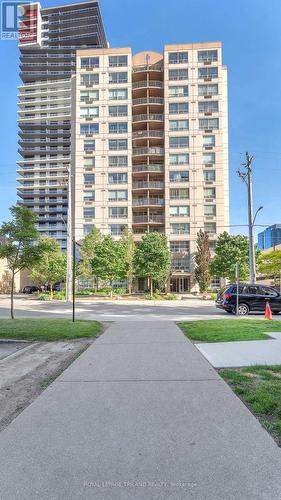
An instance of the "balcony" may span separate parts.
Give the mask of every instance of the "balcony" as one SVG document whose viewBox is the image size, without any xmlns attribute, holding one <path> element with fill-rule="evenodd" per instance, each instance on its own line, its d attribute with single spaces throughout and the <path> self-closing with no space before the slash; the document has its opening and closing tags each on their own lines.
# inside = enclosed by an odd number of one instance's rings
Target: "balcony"
<svg viewBox="0 0 281 500">
<path fill-rule="evenodd" d="M 164 148 L 160 147 L 146 147 L 144 148 L 133 148 L 133 156 L 156 155 L 160 156 L 164 155 Z"/>
<path fill-rule="evenodd" d="M 160 97 L 143 97 L 141 98 L 135 99 L 134 98 L 132 102 L 133 106 L 143 105 L 156 104 L 163 105 L 164 103 L 164 99 Z"/>
<path fill-rule="evenodd" d="M 153 87 L 154 88 L 161 88 L 161 90 L 164 86 L 163 81 L 157 80 L 146 80 L 142 81 L 132 82 L 132 89 L 147 88 Z"/>
<path fill-rule="evenodd" d="M 133 182 L 132 187 L 134 189 L 164 189 L 164 182 L 160 181 L 136 181 L 138 182 Z"/>
<path fill-rule="evenodd" d="M 133 207 L 134 206 L 164 206 L 164 199 L 162 198 L 155 198 L 151 197 L 149 198 L 136 198 L 132 200 Z"/>
<path fill-rule="evenodd" d="M 164 120 L 164 116 L 165 115 L 157 113 L 159 114 L 145 114 L 133 115 L 132 120 L 133 122 L 146 121 L 158 121 L 163 122 Z"/>
<path fill-rule="evenodd" d="M 148 224 L 163 224 L 164 222 L 164 216 L 159 214 L 160 215 L 153 215 L 143 214 L 141 215 L 133 215 L 133 224 L 145 223 Z"/>
<path fill-rule="evenodd" d="M 164 172 L 164 165 L 160 164 L 151 164 L 149 165 L 145 164 L 142 164 L 138 165 L 133 165 L 132 169 L 133 171 L 133 173 L 146 172 Z"/>
<path fill-rule="evenodd" d="M 164 132 L 160 130 L 144 130 L 140 131 L 137 131 L 133 132 L 132 137 L 134 139 L 156 138 L 163 138 L 164 136 Z"/>
</svg>

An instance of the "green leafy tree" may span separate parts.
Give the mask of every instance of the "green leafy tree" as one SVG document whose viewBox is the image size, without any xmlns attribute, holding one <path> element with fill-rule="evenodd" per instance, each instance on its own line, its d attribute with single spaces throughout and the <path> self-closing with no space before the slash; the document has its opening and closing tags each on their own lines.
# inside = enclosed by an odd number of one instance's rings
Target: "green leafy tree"
<svg viewBox="0 0 281 500">
<path fill-rule="evenodd" d="M 125 249 L 124 244 L 120 241 L 113 240 L 112 236 L 108 235 L 103 237 L 98 241 L 96 242 L 94 256 L 91 262 L 94 274 L 101 279 L 109 282 L 111 287 L 114 280 L 121 280 L 126 279 L 126 270 Z M 112 295 L 112 289 L 111 291 L 111 297 Z"/>
<path fill-rule="evenodd" d="M 136 271 L 136 276 L 146 278 L 149 280 L 150 290 L 151 297 L 153 294 L 153 286 L 155 282 L 165 284 L 171 265 L 171 257 L 166 237 L 155 232 L 151 232 L 144 235 L 140 243 L 137 245 L 134 257 L 134 264 Z"/>
<path fill-rule="evenodd" d="M 134 241 L 133 234 L 127 229 L 125 229 L 122 236 L 121 241 L 121 242 L 124 246 L 125 260 L 126 272 L 126 276 L 128 284 L 128 289 L 130 295 L 132 292 L 133 279 L 135 275 L 134 262 L 134 257 L 136 246 Z"/>
<path fill-rule="evenodd" d="M 92 261 L 94 257 L 96 244 L 101 240 L 101 235 L 100 230 L 94 228 L 90 233 L 86 235 L 81 245 L 80 250 L 80 257 L 77 268 L 77 274 L 86 279 L 90 279 L 96 276 L 92 265 Z"/>
<path fill-rule="evenodd" d="M 7 265 L 11 275 L 10 287 L 11 301 L 11 318 L 14 319 L 14 295 L 15 275 L 24 269 L 31 269 L 36 263 L 40 261 L 44 245 L 41 241 L 38 242 L 39 233 L 36 228 L 37 217 L 31 210 L 23 206 L 13 206 L 10 208 L 11 216 L 11 221 L 2 223 L 0 230 L 0 236 L 2 241 L 0 245 L 0 258 L 5 258 L 7 261 Z"/>
<path fill-rule="evenodd" d="M 276 286 L 278 277 L 280 282 L 281 262 L 281 252 L 280 250 L 276 251 L 271 251 L 267 253 L 263 254 L 260 255 L 258 269 L 260 273 L 269 278 L 273 277 L 274 281 L 274 283 Z"/>
<path fill-rule="evenodd" d="M 235 263 L 239 261 L 240 269 L 240 279 L 245 280 L 249 278 L 249 242 L 247 237 L 243 235 L 231 235 L 224 231 L 218 238 L 215 250 L 215 255 L 210 264 L 210 272 L 212 276 L 219 276 L 234 281 L 235 277 Z"/>
<path fill-rule="evenodd" d="M 31 275 L 33 282 L 42 285 L 49 284 L 51 298 L 53 298 L 53 287 L 55 283 L 65 280 L 66 276 L 66 255 L 62 252 L 60 247 L 56 240 L 50 237 L 41 237 L 41 241 L 44 247 L 41 257 L 40 261 L 34 264 Z"/>
<path fill-rule="evenodd" d="M 209 246 L 209 238 L 207 233 L 200 230 L 197 234 L 197 250 L 195 256 L 195 278 L 198 283 L 200 292 L 202 293 L 207 291 L 207 289 L 210 283 L 210 277 L 209 268 L 211 256 Z"/>
</svg>

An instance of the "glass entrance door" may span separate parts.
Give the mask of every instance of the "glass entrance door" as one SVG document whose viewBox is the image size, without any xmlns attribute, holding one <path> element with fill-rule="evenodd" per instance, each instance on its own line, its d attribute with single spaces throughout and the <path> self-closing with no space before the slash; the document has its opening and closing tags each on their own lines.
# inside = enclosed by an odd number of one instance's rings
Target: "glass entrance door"
<svg viewBox="0 0 281 500">
<path fill-rule="evenodd" d="M 190 278 L 188 277 L 183 277 L 179 276 L 181 277 L 175 277 L 171 279 L 170 286 L 171 292 L 176 293 L 186 293 L 190 291 Z"/>
</svg>

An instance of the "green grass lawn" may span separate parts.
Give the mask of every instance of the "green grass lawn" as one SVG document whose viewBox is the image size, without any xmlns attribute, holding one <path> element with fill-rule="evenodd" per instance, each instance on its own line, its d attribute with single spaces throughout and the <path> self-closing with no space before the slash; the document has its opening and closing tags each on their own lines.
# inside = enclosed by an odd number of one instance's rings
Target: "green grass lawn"
<svg viewBox="0 0 281 500">
<path fill-rule="evenodd" d="M 73 323 L 71 320 L 65 319 L 17 319 L 13 320 L 9 319 L 0 319 L 0 338 L 37 341 L 50 341 L 67 340 L 85 337 L 95 337 L 101 333 L 102 329 L 102 324 L 96 321 L 78 320 Z"/>
<path fill-rule="evenodd" d="M 187 337 L 194 341 L 211 342 L 225 342 L 232 341 L 268 339 L 269 337 L 263 333 L 269 331 L 277 331 L 281 332 L 281 321 L 275 321 L 248 319 L 239 319 L 235 320 L 206 320 L 188 322 L 188 321 L 177 323 Z"/>
<path fill-rule="evenodd" d="M 248 367 L 237 369 L 222 369 L 217 371 L 230 386 L 233 390 L 257 417 L 261 423 L 276 441 L 279 446 L 281 446 L 281 365 L 275 366 L 260 366 Z"/>
</svg>

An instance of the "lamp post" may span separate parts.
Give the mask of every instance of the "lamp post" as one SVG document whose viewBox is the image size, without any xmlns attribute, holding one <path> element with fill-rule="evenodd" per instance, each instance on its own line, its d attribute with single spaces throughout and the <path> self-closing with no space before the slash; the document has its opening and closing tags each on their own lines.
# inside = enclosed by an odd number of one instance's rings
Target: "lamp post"
<svg viewBox="0 0 281 500">
<path fill-rule="evenodd" d="M 75 293 L 75 286 L 76 270 L 75 265 L 76 267 L 76 245 L 80 247 L 81 247 L 81 244 L 75 240 L 74 236 L 72 239 L 72 321 L 75 322 L 76 316 L 76 312 Z"/>
</svg>

